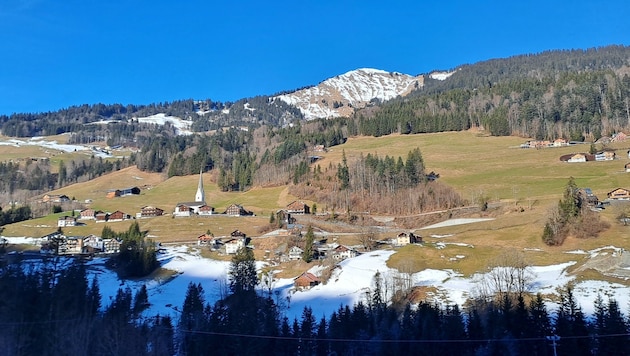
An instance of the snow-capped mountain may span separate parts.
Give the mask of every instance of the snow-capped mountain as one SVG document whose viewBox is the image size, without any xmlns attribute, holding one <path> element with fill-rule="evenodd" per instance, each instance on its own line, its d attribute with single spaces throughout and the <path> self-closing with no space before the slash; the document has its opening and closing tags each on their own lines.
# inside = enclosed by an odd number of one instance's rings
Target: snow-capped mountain
<svg viewBox="0 0 630 356">
<path fill-rule="evenodd" d="M 424 76 L 415 77 L 405 74 L 374 69 L 362 68 L 345 73 L 326 80 L 315 86 L 275 97 L 291 105 L 298 107 L 307 120 L 318 118 L 330 118 L 351 115 L 355 109 L 365 107 L 372 99 L 389 100 L 398 96 L 405 96 L 414 89 L 421 87 L 424 83 Z"/>
</svg>

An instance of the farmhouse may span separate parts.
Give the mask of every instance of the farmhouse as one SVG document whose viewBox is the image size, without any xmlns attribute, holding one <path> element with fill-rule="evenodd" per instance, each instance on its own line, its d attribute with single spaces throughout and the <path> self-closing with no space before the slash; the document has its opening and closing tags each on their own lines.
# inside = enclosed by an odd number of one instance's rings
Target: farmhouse
<svg viewBox="0 0 630 356">
<path fill-rule="evenodd" d="M 626 163 L 624 167 L 625 171 L 626 172 L 630 172 L 630 163 Z"/>
<path fill-rule="evenodd" d="M 313 274 L 309 272 L 304 272 L 294 280 L 294 286 L 297 288 L 304 289 L 308 289 L 312 287 L 316 286 L 321 283 L 321 281 L 318 277 Z"/>
<path fill-rule="evenodd" d="M 110 222 L 117 221 L 121 221 L 131 219 L 131 217 L 130 215 L 118 210 L 109 215 L 107 221 L 112 221 Z"/>
<path fill-rule="evenodd" d="M 80 211 L 79 215 L 79 219 L 82 220 L 95 220 L 95 216 L 96 212 L 94 209 L 88 208 Z"/>
<path fill-rule="evenodd" d="M 224 242 L 225 249 L 225 253 L 228 254 L 236 254 L 240 248 L 244 248 L 246 244 L 246 240 L 243 238 L 231 238 Z"/>
<path fill-rule="evenodd" d="M 286 212 L 289 214 L 310 214 L 310 208 L 308 205 L 301 201 L 293 201 L 293 202 L 286 206 Z"/>
<path fill-rule="evenodd" d="M 142 207 L 140 212 L 138 217 L 145 218 L 161 216 L 162 216 L 164 212 L 164 210 L 156 207 L 150 206 L 144 206 L 145 207 Z"/>
<path fill-rule="evenodd" d="M 213 215 L 214 213 L 214 207 L 209 206 L 210 205 L 205 205 L 200 206 L 198 210 L 198 215 L 202 216 L 206 216 Z"/>
<path fill-rule="evenodd" d="M 331 257 L 334 259 L 339 260 L 343 260 L 348 258 L 352 258 L 358 256 L 359 253 L 354 249 L 347 247 L 343 245 L 339 245 L 333 249 L 331 253 Z"/>
<path fill-rule="evenodd" d="M 623 188 L 617 188 L 611 191 L 612 192 L 607 193 L 608 199 L 615 200 L 630 200 L 630 190 Z"/>
<path fill-rule="evenodd" d="M 45 203 L 60 203 L 69 202 L 70 200 L 68 196 L 64 195 L 59 195 L 45 194 L 42 198 L 42 202 Z"/>
<path fill-rule="evenodd" d="M 192 215 L 194 210 L 185 203 L 177 203 L 179 204 L 175 207 L 175 211 L 173 212 L 173 216 L 178 217 L 188 217 Z"/>
<path fill-rule="evenodd" d="M 96 222 L 106 222 L 108 218 L 109 214 L 105 212 L 101 211 L 97 211 L 96 213 L 95 211 L 95 218 Z"/>
<path fill-rule="evenodd" d="M 63 227 L 76 226 L 76 219 L 75 217 L 67 216 L 61 216 L 63 217 L 59 217 L 58 220 L 57 226 L 59 227 Z"/>
<path fill-rule="evenodd" d="M 253 213 L 249 211 L 246 210 L 243 206 L 236 204 L 230 204 L 226 209 L 224 213 L 225 215 L 234 216 L 249 216 L 253 215 Z"/>
<path fill-rule="evenodd" d="M 573 155 L 566 161 L 569 162 L 586 162 L 587 160 L 586 155 L 581 153 L 578 153 Z"/>
<path fill-rule="evenodd" d="M 209 245 L 213 242 L 214 238 L 215 237 L 211 234 L 206 233 L 197 237 L 197 244 L 200 246 L 205 245 Z"/>
<path fill-rule="evenodd" d="M 304 251 L 304 250 L 297 246 L 292 246 L 288 251 L 288 259 L 292 261 L 296 260 L 300 260 Z"/>
<path fill-rule="evenodd" d="M 415 243 L 422 242 L 422 240 L 421 236 L 416 235 L 410 232 L 408 233 L 403 232 L 399 234 L 393 239 L 392 240 L 392 244 L 395 246 L 404 246 L 406 245 Z"/>
</svg>

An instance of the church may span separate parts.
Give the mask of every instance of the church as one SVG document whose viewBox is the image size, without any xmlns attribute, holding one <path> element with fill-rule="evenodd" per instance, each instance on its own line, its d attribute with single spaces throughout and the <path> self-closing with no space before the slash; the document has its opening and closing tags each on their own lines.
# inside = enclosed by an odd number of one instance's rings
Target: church
<svg viewBox="0 0 630 356">
<path fill-rule="evenodd" d="M 195 201 L 191 202 L 180 202 L 176 204 L 175 211 L 173 212 L 173 216 L 178 217 L 188 217 L 194 215 L 198 215 L 202 216 L 207 215 L 214 215 L 214 208 L 207 205 L 205 201 L 205 194 L 203 186 L 203 175 L 202 177 L 203 170 L 200 170 L 199 180 L 197 190 L 195 196 Z"/>
</svg>

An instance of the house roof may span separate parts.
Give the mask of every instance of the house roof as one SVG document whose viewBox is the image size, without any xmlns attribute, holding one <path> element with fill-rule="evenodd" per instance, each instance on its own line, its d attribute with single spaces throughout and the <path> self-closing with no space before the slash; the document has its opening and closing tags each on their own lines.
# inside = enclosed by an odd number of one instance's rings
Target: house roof
<svg viewBox="0 0 630 356">
<path fill-rule="evenodd" d="M 296 200 L 287 205 L 287 208 L 294 210 L 300 210 L 307 206 L 309 206 L 308 205 L 301 201 L 298 201 Z"/>
<path fill-rule="evenodd" d="M 305 279 L 310 282 L 320 282 L 320 279 L 316 276 L 313 274 L 309 272 L 305 272 L 301 274 L 301 275 L 294 279 L 295 280 L 301 279 Z"/>
</svg>

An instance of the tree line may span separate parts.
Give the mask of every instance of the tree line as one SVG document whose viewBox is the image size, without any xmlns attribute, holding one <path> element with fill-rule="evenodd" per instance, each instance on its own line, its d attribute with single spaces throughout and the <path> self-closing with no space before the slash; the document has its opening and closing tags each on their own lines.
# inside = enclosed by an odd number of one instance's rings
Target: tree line
<svg viewBox="0 0 630 356">
<path fill-rule="evenodd" d="M 202 283 L 189 283 L 177 320 L 167 316 L 145 314 L 151 302 L 144 285 L 133 294 L 129 287 L 120 288 L 108 304 L 104 306 L 97 278 L 88 281 L 86 266 L 81 260 L 56 258 L 46 259 L 29 268 L 29 262 L 3 263 L 0 270 L 0 343 L 7 354 L 76 355 L 92 354 L 187 355 L 213 354 L 328 355 L 372 354 L 379 355 L 419 354 L 428 355 L 492 355 L 496 354 L 577 355 L 626 354 L 630 352 L 629 323 L 616 299 L 596 296 L 594 316 L 586 316 L 569 286 L 561 290 L 556 311 L 550 311 L 543 296 L 524 293 L 502 294 L 487 298 L 472 298 L 463 307 L 456 304 L 440 305 L 426 301 L 412 302 L 403 297 L 392 303 L 387 298 L 382 276 L 377 271 L 371 287 L 362 300 L 353 305 L 342 305 L 329 315 L 316 316 L 311 308 L 305 307 L 298 318 L 290 319 L 282 312 L 291 304 L 273 292 L 273 280 L 268 290 L 259 289 L 259 280 L 252 251 L 243 247 L 232 259 L 229 269 L 229 284 L 218 301 L 211 303 L 206 301 Z"/>
</svg>

